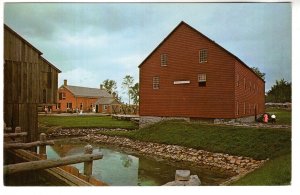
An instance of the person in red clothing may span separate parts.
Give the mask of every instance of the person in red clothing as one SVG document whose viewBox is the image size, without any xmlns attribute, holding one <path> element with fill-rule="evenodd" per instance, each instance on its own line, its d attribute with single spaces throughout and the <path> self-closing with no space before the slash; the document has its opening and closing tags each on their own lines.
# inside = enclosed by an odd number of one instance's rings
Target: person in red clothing
<svg viewBox="0 0 300 195">
<path fill-rule="evenodd" d="M 268 123 L 268 114 L 265 113 L 263 119 L 264 122 L 267 123 Z"/>
</svg>

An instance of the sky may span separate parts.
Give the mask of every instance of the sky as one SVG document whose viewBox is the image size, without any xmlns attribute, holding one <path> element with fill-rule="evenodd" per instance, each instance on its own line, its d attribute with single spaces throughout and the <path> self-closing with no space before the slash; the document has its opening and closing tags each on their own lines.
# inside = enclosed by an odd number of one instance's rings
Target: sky
<svg viewBox="0 0 300 195">
<path fill-rule="evenodd" d="M 283 78 L 291 82 L 291 55 L 292 50 L 291 31 L 291 14 L 292 10 L 291 3 L 4 3 L 4 22 L 43 53 L 44 57 L 62 71 L 59 75 L 59 86 L 63 84 L 63 80 L 67 79 L 69 85 L 81 86 L 98 88 L 104 79 L 111 79 L 117 81 L 119 95 L 126 101 L 126 96 L 121 87 L 122 80 L 127 75 L 134 76 L 135 82 L 139 82 L 139 65 L 170 32 L 182 21 L 184 21 L 238 57 L 250 67 L 257 67 L 266 74 L 266 91 L 270 90 L 275 81 Z"/>
</svg>

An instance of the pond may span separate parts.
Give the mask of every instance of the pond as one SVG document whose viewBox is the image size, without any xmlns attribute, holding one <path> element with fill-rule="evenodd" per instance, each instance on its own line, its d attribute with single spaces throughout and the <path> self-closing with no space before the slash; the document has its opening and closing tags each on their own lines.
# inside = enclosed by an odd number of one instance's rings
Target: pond
<svg viewBox="0 0 300 195">
<path fill-rule="evenodd" d="M 93 153 L 101 152 L 103 155 L 103 159 L 94 161 L 93 166 L 93 176 L 98 179 L 112 186 L 159 186 L 174 180 L 176 170 L 181 169 L 190 169 L 192 175 L 197 174 L 203 185 L 217 185 L 226 180 L 228 176 L 221 174 L 212 173 L 207 170 L 200 170 L 199 168 L 195 168 L 179 163 L 175 163 L 164 160 L 142 156 L 131 151 L 125 151 L 115 147 L 95 144 L 92 144 L 94 149 Z M 48 159 L 51 159 L 73 155 L 84 154 L 84 146 L 88 144 L 75 139 L 65 139 L 63 140 L 56 140 L 54 146 L 47 146 L 47 151 Z M 81 172 L 83 172 L 83 163 L 73 164 Z"/>
</svg>

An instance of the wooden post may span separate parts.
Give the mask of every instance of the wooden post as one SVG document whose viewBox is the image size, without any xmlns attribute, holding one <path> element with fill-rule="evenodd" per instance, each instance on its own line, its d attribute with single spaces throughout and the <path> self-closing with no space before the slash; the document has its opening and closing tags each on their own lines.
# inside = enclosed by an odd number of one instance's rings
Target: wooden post
<svg viewBox="0 0 300 195">
<path fill-rule="evenodd" d="M 39 155 L 40 155 L 42 159 L 47 159 L 46 150 L 46 144 L 43 144 L 39 146 Z M 43 143 L 45 143 L 47 138 L 46 139 L 46 135 L 45 133 L 41 133 L 40 136 L 40 141 Z"/>
<path fill-rule="evenodd" d="M 21 133 L 21 127 L 17 126 L 19 127 L 15 127 L 15 133 L 19 133 L 17 134 Z M 14 139 L 16 140 L 14 141 L 20 142 L 24 142 L 24 141 L 23 137 L 19 137 Z"/>
<path fill-rule="evenodd" d="M 88 176 L 89 178 L 92 174 L 93 160 L 88 161 L 84 162 L 84 175 Z M 93 148 L 92 146 L 88 144 L 88 145 L 85 146 L 85 154 L 92 154 L 93 152 Z"/>
</svg>

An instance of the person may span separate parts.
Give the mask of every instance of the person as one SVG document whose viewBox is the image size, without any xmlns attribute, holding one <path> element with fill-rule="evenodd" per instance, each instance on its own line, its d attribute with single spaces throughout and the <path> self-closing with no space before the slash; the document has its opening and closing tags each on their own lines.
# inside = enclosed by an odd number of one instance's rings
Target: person
<svg viewBox="0 0 300 195">
<path fill-rule="evenodd" d="M 269 114 L 265 113 L 263 119 L 264 122 L 267 123 L 268 123 L 268 115 Z"/>
<path fill-rule="evenodd" d="M 273 113 L 271 116 L 271 122 L 274 123 L 276 122 L 276 115 Z"/>
</svg>

